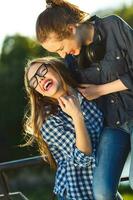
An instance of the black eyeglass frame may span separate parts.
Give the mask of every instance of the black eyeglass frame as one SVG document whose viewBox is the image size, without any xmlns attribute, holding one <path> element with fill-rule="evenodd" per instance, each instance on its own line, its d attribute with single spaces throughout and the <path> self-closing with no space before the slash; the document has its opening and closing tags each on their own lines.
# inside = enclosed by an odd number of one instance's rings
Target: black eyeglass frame
<svg viewBox="0 0 133 200">
<path fill-rule="evenodd" d="M 33 89 L 36 89 L 37 86 L 38 86 L 38 80 L 36 76 L 36 75 L 40 77 L 45 77 L 46 74 L 47 74 L 48 71 L 48 65 L 47 64 L 44 64 L 44 63 L 40 65 L 33 77 L 29 80 L 29 87 Z M 43 73 L 43 76 L 42 73 L 39 73 L 40 69 L 43 67 L 45 69 L 45 73 Z M 34 85 L 32 84 L 33 82 L 34 78 L 36 82 L 35 83 Z M 44 72 L 44 70 L 42 72 Z M 35 85 L 35 86 L 34 86 Z"/>
</svg>

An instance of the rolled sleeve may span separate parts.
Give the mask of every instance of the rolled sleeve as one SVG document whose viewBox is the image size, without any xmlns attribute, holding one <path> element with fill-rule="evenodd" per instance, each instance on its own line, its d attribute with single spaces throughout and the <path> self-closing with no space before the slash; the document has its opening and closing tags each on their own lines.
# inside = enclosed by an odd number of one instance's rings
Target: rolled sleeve
<svg viewBox="0 0 133 200">
<path fill-rule="evenodd" d="M 95 157 L 94 153 L 90 154 L 88 154 L 88 155 L 80 151 L 75 145 L 75 143 L 72 148 L 71 155 L 70 153 L 69 158 L 72 162 L 73 160 L 73 164 L 80 167 L 87 167 L 91 165 L 93 164 L 91 163 L 95 163 Z"/>
</svg>

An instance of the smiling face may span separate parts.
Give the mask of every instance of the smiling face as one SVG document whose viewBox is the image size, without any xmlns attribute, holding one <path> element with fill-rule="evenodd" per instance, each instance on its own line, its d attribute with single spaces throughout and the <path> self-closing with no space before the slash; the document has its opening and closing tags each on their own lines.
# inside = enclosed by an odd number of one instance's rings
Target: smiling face
<svg viewBox="0 0 133 200">
<path fill-rule="evenodd" d="M 44 96 L 51 97 L 56 99 L 65 94 L 64 88 L 63 87 L 63 83 L 61 78 L 59 74 L 51 67 L 42 63 L 33 63 L 29 69 L 27 76 L 28 82 L 30 87 L 33 88 L 39 93 Z"/>
<path fill-rule="evenodd" d="M 80 48 L 81 48 L 79 43 L 75 36 L 73 35 L 68 38 L 60 40 L 59 40 L 57 35 L 55 33 L 51 33 L 46 41 L 41 44 L 43 48 L 44 48 L 50 52 L 54 52 L 59 54 L 62 58 L 65 58 L 66 55 L 70 54 L 74 55 L 78 55 L 80 52 Z"/>
</svg>

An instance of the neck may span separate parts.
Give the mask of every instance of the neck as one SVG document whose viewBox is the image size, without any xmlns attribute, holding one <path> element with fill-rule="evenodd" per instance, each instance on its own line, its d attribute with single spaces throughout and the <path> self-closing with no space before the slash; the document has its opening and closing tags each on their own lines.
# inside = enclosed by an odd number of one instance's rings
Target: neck
<svg viewBox="0 0 133 200">
<path fill-rule="evenodd" d="M 92 24 L 89 24 L 88 29 L 88 37 L 86 39 L 85 44 L 87 45 L 93 42 L 94 34 L 94 30 L 95 32 L 94 27 Z"/>
<path fill-rule="evenodd" d="M 59 91 L 59 92 L 55 98 L 56 100 L 60 97 L 62 96 L 66 96 L 75 95 L 76 93 L 75 89 L 71 88 L 73 87 L 69 87 L 68 86 L 67 91 L 63 90 Z"/>
<path fill-rule="evenodd" d="M 77 36 L 82 46 L 83 45 L 87 45 L 93 42 L 94 32 L 94 26 L 91 24 L 84 24 L 80 25 L 77 29 Z"/>
<path fill-rule="evenodd" d="M 57 101 L 59 97 L 64 96 L 65 96 L 67 92 L 63 90 L 62 90 L 58 92 L 54 98 L 55 98 Z"/>
</svg>

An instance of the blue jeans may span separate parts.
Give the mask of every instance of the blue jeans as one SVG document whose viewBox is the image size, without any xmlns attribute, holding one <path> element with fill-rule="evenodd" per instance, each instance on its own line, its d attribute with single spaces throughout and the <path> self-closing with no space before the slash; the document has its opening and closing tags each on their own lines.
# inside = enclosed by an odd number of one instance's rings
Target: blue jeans
<svg viewBox="0 0 133 200">
<path fill-rule="evenodd" d="M 97 166 L 94 171 L 93 189 L 94 195 L 95 200 L 121 200 L 122 198 L 119 193 L 117 193 L 118 186 L 121 174 L 126 160 L 131 148 L 130 141 L 131 138 L 132 142 L 131 140 L 132 146 L 133 144 L 133 134 L 130 134 L 126 132 L 129 130 L 125 130 L 113 128 L 105 128 L 101 136 L 97 154 Z M 130 170 L 130 182 L 133 182 L 133 146 L 132 147 L 132 158 Z"/>
</svg>

